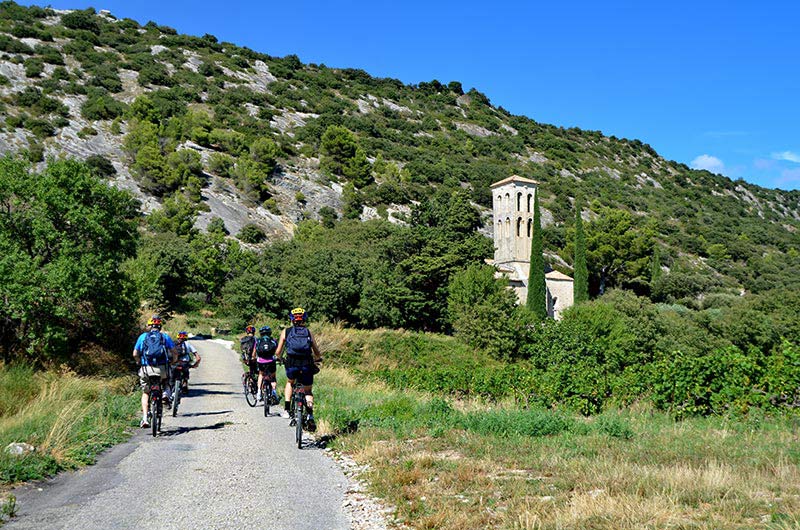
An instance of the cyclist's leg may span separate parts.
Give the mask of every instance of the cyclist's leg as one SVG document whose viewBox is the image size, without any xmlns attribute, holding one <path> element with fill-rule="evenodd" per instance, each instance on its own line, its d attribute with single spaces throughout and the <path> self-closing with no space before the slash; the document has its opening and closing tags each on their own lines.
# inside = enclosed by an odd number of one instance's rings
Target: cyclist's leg
<svg viewBox="0 0 800 530">
<path fill-rule="evenodd" d="M 149 405 L 149 382 L 144 370 L 144 368 L 140 368 L 139 373 L 140 384 L 142 389 L 141 404 L 143 416 L 143 420 L 147 418 L 147 416 Z"/>
<path fill-rule="evenodd" d="M 263 371 L 261 363 L 259 363 L 258 368 L 257 393 L 257 397 L 260 398 L 260 399 L 264 397 L 261 392 L 263 380 L 264 380 L 264 371 Z"/>
</svg>

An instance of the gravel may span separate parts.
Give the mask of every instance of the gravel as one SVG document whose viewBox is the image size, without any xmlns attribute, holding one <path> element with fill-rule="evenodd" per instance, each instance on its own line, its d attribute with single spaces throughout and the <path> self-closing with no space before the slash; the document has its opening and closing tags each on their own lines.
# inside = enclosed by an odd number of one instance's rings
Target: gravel
<svg viewBox="0 0 800 530">
<path fill-rule="evenodd" d="M 386 517 L 392 512 L 364 493 L 364 486 L 356 477 L 363 469 L 346 457 L 317 447 L 310 437 L 303 451 L 294 446 L 294 432 L 273 408 L 273 416 L 265 419 L 262 407 L 249 408 L 241 392 L 241 368 L 236 354 L 225 346 L 208 341 L 195 341 L 204 361 L 192 373 L 189 395 L 182 400 L 178 417 L 165 416 L 162 433 L 155 439 L 140 429 L 131 440 L 104 453 L 96 465 L 74 473 L 65 473 L 49 481 L 17 488 L 19 516 L 6 524 L 8 529 L 195 529 L 262 528 L 281 529 L 344 529 L 375 530 L 387 528 Z"/>
</svg>

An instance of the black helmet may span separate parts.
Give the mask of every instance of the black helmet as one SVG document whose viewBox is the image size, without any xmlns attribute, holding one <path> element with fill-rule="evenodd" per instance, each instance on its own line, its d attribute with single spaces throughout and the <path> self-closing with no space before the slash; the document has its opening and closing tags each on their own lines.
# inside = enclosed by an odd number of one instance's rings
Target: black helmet
<svg viewBox="0 0 800 530">
<path fill-rule="evenodd" d="M 267 336 L 271 335 L 272 330 L 270 326 L 266 325 L 259 329 L 259 334 L 262 336 Z"/>
</svg>

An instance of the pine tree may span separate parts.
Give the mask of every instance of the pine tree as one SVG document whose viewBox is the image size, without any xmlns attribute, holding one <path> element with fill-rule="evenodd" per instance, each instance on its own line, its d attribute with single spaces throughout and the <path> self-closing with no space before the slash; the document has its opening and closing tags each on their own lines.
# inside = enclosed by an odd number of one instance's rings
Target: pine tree
<svg viewBox="0 0 800 530">
<path fill-rule="evenodd" d="M 530 266 L 528 282 L 528 287 L 527 306 L 536 317 L 543 321 L 547 316 L 546 295 L 546 286 L 544 270 L 543 247 L 543 242 L 541 228 L 541 217 L 537 192 L 534 199 L 534 213 L 533 230 L 531 244 Z"/>
<path fill-rule="evenodd" d="M 576 304 L 582 302 L 587 301 L 589 297 L 588 286 L 588 272 L 586 260 L 586 245 L 582 222 L 580 200 L 576 197 L 575 205 L 576 211 L 575 223 L 574 260 L 574 301 Z"/>
</svg>

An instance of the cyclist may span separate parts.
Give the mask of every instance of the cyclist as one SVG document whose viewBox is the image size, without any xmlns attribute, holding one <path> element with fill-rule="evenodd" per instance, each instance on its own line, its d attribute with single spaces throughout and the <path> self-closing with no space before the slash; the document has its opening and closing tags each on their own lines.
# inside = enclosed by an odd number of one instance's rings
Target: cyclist
<svg viewBox="0 0 800 530">
<path fill-rule="evenodd" d="M 272 329 L 266 325 L 259 329 L 260 336 L 257 340 L 254 354 L 256 359 L 258 370 L 259 371 L 257 400 L 270 399 L 270 404 L 275 405 L 279 403 L 276 392 L 276 361 L 275 352 L 277 347 L 277 343 L 271 336 Z M 262 383 L 265 378 L 270 384 L 271 388 L 268 396 L 262 396 L 261 391 Z"/>
<path fill-rule="evenodd" d="M 240 339 L 240 343 L 242 362 L 248 366 L 249 372 L 251 377 L 255 379 L 257 366 L 255 355 L 256 340 L 255 335 L 255 327 L 252 325 L 248 325 L 245 330 L 246 335 Z"/>
<path fill-rule="evenodd" d="M 186 331 L 179 331 L 177 335 L 177 342 L 175 347 L 176 363 L 183 365 L 186 369 L 186 376 L 183 381 L 181 389 L 185 392 L 188 388 L 189 368 L 195 368 L 201 363 L 201 357 L 196 348 L 187 342 L 188 334 Z"/>
<path fill-rule="evenodd" d="M 161 331 L 163 322 L 159 315 L 154 315 L 147 322 L 148 330 L 140 335 L 137 340 L 133 352 L 133 356 L 140 368 L 138 373 L 142 390 L 141 404 L 143 415 L 140 426 L 144 428 L 149 427 L 148 417 L 147 417 L 149 402 L 149 376 L 159 376 L 168 401 L 171 393 L 167 380 L 169 376 L 168 365 L 175 359 L 170 359 L 170 352 L 175 348 L 175 344 L 169 335 Z"/>
<path fill-rule="evenodd" d="M 307 421 L 307 429 L 312 432 L 316 430 L 316 426 L 313 415 L 313 402 L 312 387 L 314 374 L 319 371 L 317 364 L 323 361 L 318 347 L 306 325 L 307 313 L 303 308 L 298 307 L 292 310 L 289 315 L 292 326 L 281 332 L 276 353 L 279 362 L 283 362 L 285 366 L 287 381 L 285 388 L 284 407 L 283 417 L 288 419 L 293 385 L 296 380 L 304 387 L 308 414 Z"/>
</svg>

